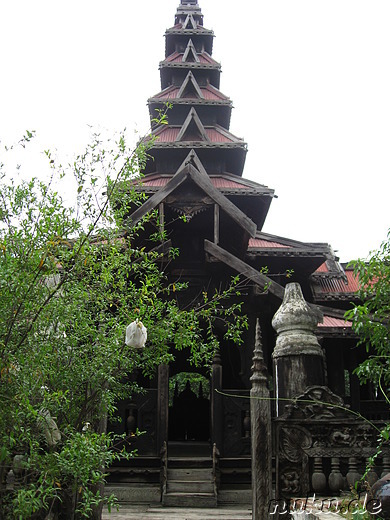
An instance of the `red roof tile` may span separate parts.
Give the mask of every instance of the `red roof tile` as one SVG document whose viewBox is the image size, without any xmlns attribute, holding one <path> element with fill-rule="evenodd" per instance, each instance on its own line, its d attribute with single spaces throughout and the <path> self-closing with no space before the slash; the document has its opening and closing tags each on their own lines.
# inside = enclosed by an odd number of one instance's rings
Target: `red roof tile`
<svg viewBox="0 0 390 520">
<path fill-rule="evenodd" d="M 250 238 L 248 247 L 251 248 L 291 248 L 291 246 L 288 246 L 277 242 L 256 238 Z"/>
<path fill-rule="evenodd" d="M 221 177 L 212 177 L 211 180 L 214 186 L 214 187 L 219 188 L 231 189 L 232 188 L 247 189 L 251 189 L 247 186 L 241 183 Z"/>
<path fill-rule="evenodd" d="M 323 322 L 318 324 L 318 327 L 322 327 L 341 328 L 350 328 L 352 327 L 352 323 L 341 318 L 336 318 L 324 315 Z"/>
<path fill-rule="evenodd" d="M 352 292 L 356 292 L 360 289 L 360 285 L 359 281 L 352 270 L 346 270 L 345 272 L 348 282 L 349 287 Z"/>
<path fill-rule="evenodd" d="M 175 142 L 180 131 L 180 127 L 172 127 L 166 126 L 156 132 L 156 134 L 158 141 L 156 142 Z M 228 133 L 222 132 L 216 128 L 205 128 L 206 133 L 211 143 L 224 143 L 235 142 L 234 136 L 228 137 Z M 194 136 L 194 139 L 190 138 L 189 140 L 198 141 L 203 141 Z"/>
<path fill-rule="evenodd" d="M 213 87 L 210 85 L 206 86 L 208 87 L 201 87 L 202 92 L 205 98 L 205 99 L 210 100 L 218 100 L 216 99 L 226 100 L 229 98 L 223 94 L 217 89 Z"/>
<path fill-rule="evenodd" d="M 211 142 L 215 143 L 219 143 L 234 142 L 234 139 L 229 137 L 215 128 L 205 128 L 206 132 Z"/>
<path fill-rule="evenodd" d="M 167 126 L 157 133 L 157 136 L 158 142 L 174 142 L 176 139 L 180 131 L 180 128 L 176 127 L 171 127 Z"/>
<path fill-rule="evenodd" d="M 218 189 L 230 189 L 234 188 L 244 189 L 248 190 L 250 188 L 244 184 L 220 177 L 209 177 L 214 187 Z M 155 177 L 149 180 L 147 178 L 140 183 L 145 186 L 156 187 L 162 187 L 166 185 L 172 177 Z"/>
<path fill-rule="evenodd" d="M 169 87 L 165 89 L 159 93 L 153 96 L 153 98 L 162 99 L 162 100 L 169 99 L 173 99 L 177 97 L 177 93 L 179 92 L 179 87 L 170 86 Z"/>
<path fill-rule="evenodd" d="M 316 272 L 329 272 L 328 268 L 326 264 L 326 262 L 325 262 L 314 272 L 318 273 Z"/>
<path fill-rule="evenodd" d="M 355 293 L 360 289 L 358 281 L 354 275 L 353 271 L 349 270 L 345 272 L 346 278 L 334 277 L 319 277 L 316 281 L 321 287 L 322 293 Z"/>
<path fill-rule="evenodd" d="M 166 177 L 159 177 L 161 178 L 156 178 L 149 180 L 142 180 L 140 184 L 144 186 L 157 187 L 163 187 L 169 182 L 170 178 Z"/>
<path fill-rule="evenodd" d="M 205 53 L 197 53 L 198 58 L 200 63 L 212 65 L 219 65 L 219 63 L 214 60 L 209 54 Z M 182 53 L 174 52 L 164 60 L 164 62 L 175 63 L 183 63 L 183 59 L 184 53 Z"/>
<path fill-rule="evenodd" d="M 216 88 L 211 85 L 206 86 L 201 86 L 200 88 L 204 96 L 205 100 L 212 101 L 218 100 L 227 101 L 230 99 Z M 179 87 L 175 86 L 170 86 L 165 89 L 152 97 L 163 100 L 169 99 L 173 99 L 177 98 L 177 95 L 180 89 Z M 194 94 L 193 99 L 198 99 Z"/>
</svg>

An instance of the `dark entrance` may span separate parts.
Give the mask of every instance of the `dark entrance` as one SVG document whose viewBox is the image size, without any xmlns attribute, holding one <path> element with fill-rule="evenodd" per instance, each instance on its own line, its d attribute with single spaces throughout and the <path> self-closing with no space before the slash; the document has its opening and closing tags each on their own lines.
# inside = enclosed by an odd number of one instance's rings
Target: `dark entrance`
<svg viewBox="0 0 390 520">
<path fill-rule="evenodd" d="M 168 440 L 178 442 L 188 442 L 209 441 L 210 437 L 210 415 L 209 380 L 201 374 L 190 372 L 180 372 L 170 378 L 169 428 L 168 432 Z"/>
</svg>

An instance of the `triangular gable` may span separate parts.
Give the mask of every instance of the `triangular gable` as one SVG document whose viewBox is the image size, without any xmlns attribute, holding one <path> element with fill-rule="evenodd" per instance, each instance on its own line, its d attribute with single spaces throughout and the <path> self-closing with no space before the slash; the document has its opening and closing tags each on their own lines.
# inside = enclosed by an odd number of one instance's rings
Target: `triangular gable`
<svg viewBox="0 0 390 520">
<path fill-rule="evenodd" d="M 176 173 L 177 173 L 184 169 L 188 164 L 192 164 L 201 174 L 206 176 L 209 180 L 209 177 L 203 165 L 195 151 L 196 150 L 191 150 L 190 152 L 185 159 L 178 169 Z"/>
<path fill-rule="evenodd" d="M 237 207 L 213 186 L 208 175 L 195 152 L 192 150 L 185 161 L 165 187 L 161 189 L 151 197 L 129 217 L 129 222 L 133 225 L 154 209 L 174 191 L 189 178 L 202 190 L 227 214 L 243 229 L 253 237 L 255 236 L 257 227 L 254 222 L 250 219 Z M 201 165 L 200 170 L 196 165 Z"/>
<path fill-rule="evenodd" d="M 197 29 L 197 24 L 192 14 L 188 14 L 186 19 L 182 27 L 184 29 Z"/>
<path fill-rule="evenodd" d="M 204 100 L 204 96 L 202 92 L 196 79 L 191 71 L 187 75 L 184 81 L 177 94 L 176 98 L 183 98 L 189 92 L 194 94 L 194 96 Z"/>
<path fill-rule="evenodd" d="M 187 47 L 183 55 L 182 60 L 183 63 L 188 62 L 194 62 L 199 63 L 200 61 L 199 57 L 197 53 L 194 45 L 191 39 L 190 39 L 188 43 Z"/>
<path fill-rule="evenodd" d="M 179 133 L 176 138 L 176 142 L 185 141 L 197 141 L 195 140 L 210 142 L 210 140 L 202 123 L 195 109 L 192 107 Z"/>
</svg>

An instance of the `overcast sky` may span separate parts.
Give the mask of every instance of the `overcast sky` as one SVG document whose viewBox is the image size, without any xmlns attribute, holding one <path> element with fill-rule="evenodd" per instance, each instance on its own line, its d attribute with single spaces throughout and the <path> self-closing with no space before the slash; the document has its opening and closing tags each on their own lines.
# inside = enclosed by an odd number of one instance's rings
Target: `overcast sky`
<svg viewBox="0 0 390 520">
<path fill-rule="evenodd" d="M 272 203 L 264 231 L 297 240 L 330 243 L 343 261 L 365 256 L 385 239 L 389 227 L 390 149 L 390 0 L 248 0 L 244 2 L 229 0 L 200 0 L 205 26 L 215 31 L 214 58 L 222 63 L 221 89 L 234 102 L 231 131 L 247 141 L 249 149 L 244 176 L 275 189 L 278 196 Z M 0 140 L 9 142 L 28 129 L 37 131 L 39 149 L 56 148 L 64 152 L 82 151 L 91 124 L 111 129 L 136 128 L 142 133 L 148 129 L 147 98 L 160 90 L 158 64 L 164 57 L 164 30 L 172 26 L 179 0 L 0 0 Z"/>
</svg>

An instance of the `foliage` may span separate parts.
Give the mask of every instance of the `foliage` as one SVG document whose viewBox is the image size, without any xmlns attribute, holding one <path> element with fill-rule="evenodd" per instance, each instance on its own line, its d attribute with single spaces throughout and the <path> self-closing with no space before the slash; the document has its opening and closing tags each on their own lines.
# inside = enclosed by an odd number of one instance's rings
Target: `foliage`
<svg viewBox="0 0 390 520">
<path fill-rule="evenodd" d="M 362 384 L 372 382 L 381 396 L 390 404 L 389 396 L 390 384 L 390 270 L 390 229 L 387 238 L 378 250 L 371 253 L 367 260 L 359 260 L 352 263 L 355 275 L 359 281 L 360 287 L 359 295 L 362 303 L 354 307 L 345 313 L 345 318 L 352 321 L 353 327 L 359 338 L 359 344 L 363 344 L 370 355 L 354 370 Z M 364 478 L 374 465 L 376 460 L 382 452 L 383 445 L 389 443 L 390 437 L 390 424 L 386 424 L 379 430 L 378 443 L 374 455 L 369 459 Z"/>
<path fill-rule="evenodd" d="M 188 382 L 191 389 L 198 397 L 204 397 L 208 399 L 210 395 L 210 380 L 203 376 L 202 374 L 194 372 L 181 372 L 169 378 L 169 400 L 170 406 L 173 404 L 173 400 L 176 390 L 178 395 L 185 390 Z M 202 396 L 199 395 L 200 387 L 202 390 Z"/>
<path fill-rule="evenodd" d="M 209 364 L 219 344 L 214 328 L 217 322 L 224 323 L 226 337 L 239 344 L 246 323 L 239 303 L 221 305 L 239 293 L 240 280 L 236 277 L 228 287 L 212 294 L 204 293 L 196 308 L 181 310 L 177 294 L 186 289 L 186 284 L 169 281 L 160 266 L 161 253 L 136 248 L 137 237 L 147 222 L 155 226 L 156 246 L 161 239 L 157 216 L 153 213 L 130 229 L 126 220 L 130 210 L 143 202 L 143 195 L 133 188 L 153 141 L 139 145 L 135 151 L 129 150 L 123 132 L 115 141 L 104 142 L 97 133 L 84 153 L 78 156 L 70 166 L 63 167 L 49 151 L 45 152 L 51 168 L 51 175 L 47 183 L 37 178 L 22 180 L 19 169 L 6 173 L 4 163 L 0 164 L 0 395 L 2 406 L 0 416 L 0 517 L 5 518 L 43 518 L 50 512 L 69 518 L 91 518 L 104 502 L 113 503 L 114 497 L 104 498 L 102 491 L 106 469 L 117 457 L 132 457 L 131 437 L 125 439 L 125 449 L 117 451 L 117 438 L 105 433 L 107 420 L 115 418 L 116 402 L 140 390 L 130 375 L 140 370 L 144 375 L 154 375 L 157 365 L 173 360 L 175 348 L 190 350 L 192 364 Z M 145 350 L 139 351 L 124 346 L 125 326 L 139 318 L 148 329 L 148 342 Z M 75 194 L 73 206 L 66 204 L 60 194 L 73 188 Z M 16 485 L 7 491 L 3 482 L 12 467 Z M 34 135 L 29 132 L 20 144 L 24 148 Z M 173 249 L 170 254 L 171 260 L 180 253 Z M 118 187 L 126 185 L 128 189 L 119 192 Z"/>
<path fill-rule="evenodd" d="M 388 236 L 379 249 L 371 253 L 367 261 L 359 260 L 352 263 L 356 275 L 361 285 L 359 293 L 362 303 L 355 306 L 345 314 L 346 318 L 352 321 L 354 330 L 358 335 L 360 343 L 366 346 L 367 351 L 371 354 L 356 370 L 357 375 L 362 383 L 371 381 L 384 390 L 385 396 L 390 383 L 390 302 L 390 229 Z"/>
</svg>

